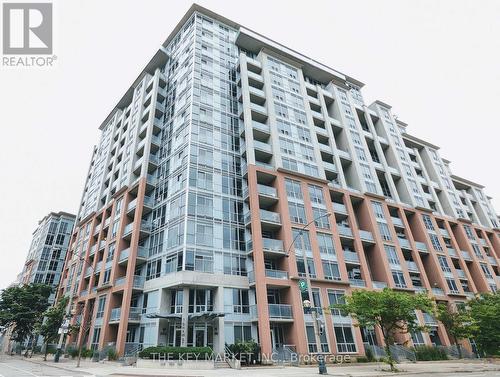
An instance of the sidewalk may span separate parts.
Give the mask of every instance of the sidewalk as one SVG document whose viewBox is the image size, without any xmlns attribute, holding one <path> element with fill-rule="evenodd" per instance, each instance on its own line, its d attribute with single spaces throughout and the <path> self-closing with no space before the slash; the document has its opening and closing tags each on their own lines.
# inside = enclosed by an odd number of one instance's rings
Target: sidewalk
<svg viewBox="0 0 500 377">
<path fill-rule="evenodd" d="M 131 366 L 124 366 L 117 362 L 111 362 L 107 361 L 97 362 L 82 360 L 80 368 L 76 368 L 76 360 L 60 358 L 60 363 L 54 363 L 51 357 L 46 363 L 38 356 L 25 360 L 35 363 L 45 364 L 65 370 L 69 372 L 75 371 L 84 372 L 97 376 L 112 376 L 116 377 L 149 376 L 159 377 L 163 376 L 218 377 L 233 377 L 238 376 L 247 377 L 258 377 L 284 376 L 297 377 L 318 376 L 317 366 L 285 367 L 260 367 L 244 368 L 240 370 L 226 369 L 202 370 L 195 370 L 164 368 L 138 368 Z M 328 365 L 328 375 L 335 376 L 369 377 L 384 376 L 417 375 L 427 376 L 431 375 L 463 373 L 496 372 L 500 375 L 500 361 L 491 363 L 485 360 L 466 360 L 460 361 L 459 360 L 444 361 L 409 363 L 398 364 L 397 368 L 402 372 L 394 373 L 381 371 L 388 368 L 387 364 L 379 363 Z"/>
</svg>

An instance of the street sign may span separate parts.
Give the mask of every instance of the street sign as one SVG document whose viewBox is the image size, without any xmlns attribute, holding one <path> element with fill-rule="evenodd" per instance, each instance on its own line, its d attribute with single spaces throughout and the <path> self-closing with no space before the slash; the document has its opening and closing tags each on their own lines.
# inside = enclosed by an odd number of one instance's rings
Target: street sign
<svg viewBox="0 0 500 377">
<path fill-rule="evenodd" d="M 306 292 L 308 289 L 307 282 L 304 280 L 300 280 L 299 283 L 299 288 L 301 292 Z"/>
</svg>

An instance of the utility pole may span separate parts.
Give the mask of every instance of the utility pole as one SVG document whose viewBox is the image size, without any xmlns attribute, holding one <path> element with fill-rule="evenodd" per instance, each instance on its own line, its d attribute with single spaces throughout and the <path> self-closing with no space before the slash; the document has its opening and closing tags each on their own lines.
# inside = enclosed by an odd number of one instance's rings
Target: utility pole
<svg viewBox="0 0 500 377">
<path fill-rule="evenodd" d="M 302 255 L 305 271 L 305 280 L 307 287 L 308 296 L 308 300 L 304 300 L 303 305 L 311 310 L 311 312 L 313 319 L 313 324 L 318 362 L 319 374 L 327 374 L 327 370 L 321 349 L 321 344 L 320 333 L 318 323 L 319 319 L 317 313 L 317 307 L 310 307 L 314 305 L 314 299 L 312 290 L 311 285 L 311 280 L 307 260 L 306 254 L 304 251 Z M 302 236 L 304 230 L 306 230 L 310 224 L 323 217 L 328 217 L 333 214 L 329 212 L 324 214 L 317 217 L 302 227 L 299 232 L 294 238 L 287 251 L 286 256 L 289 256 L 292 247 L 299 236 Z M 304 284 L 300 284 L 301 293 L 306 291 Z"/>
</svg>

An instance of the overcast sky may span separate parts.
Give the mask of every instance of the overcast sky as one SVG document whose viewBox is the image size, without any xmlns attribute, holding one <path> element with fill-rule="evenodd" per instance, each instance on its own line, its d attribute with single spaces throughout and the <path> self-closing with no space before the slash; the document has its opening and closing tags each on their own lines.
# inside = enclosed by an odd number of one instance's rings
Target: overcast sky
<svg viewBox="0 0 500 377">
<path fill-rule="evenodd" d="M 199 1 L 199 4 L 366 83 L 363 93 L 367 103 L 379 99 L 391 105 L 401 120 L 409 124 L 409 133 L 440 146 L 441 156 L 450 160 L 455 174 L 485 185 L 489 195 L 493 196 L 495 208 L 500 209 L 500 192 L 498 168 L 499 129 L 497 116 L 500 99 L 500 1 L 380 1 L 257 1 Z M 7 286 L 21 271 L 37 221 L 50 211 L 77 212 L 92 147 L 98 140 L 98 127 L 131 83 L 190 6 L 190 1 L 123 1 L 54 1 L 56 67 L 52 69 L 0 69 L 0 163 L 0 197 L 2 201 L 0 212 L 0 288 Z"/>
</svg>

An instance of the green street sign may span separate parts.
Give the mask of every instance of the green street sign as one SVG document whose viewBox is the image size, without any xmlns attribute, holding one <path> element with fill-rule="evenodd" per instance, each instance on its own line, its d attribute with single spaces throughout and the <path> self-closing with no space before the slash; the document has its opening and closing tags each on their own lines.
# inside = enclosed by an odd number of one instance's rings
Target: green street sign
<svg viewBox="0 0 500 377">
<path fill-rule="evenodd" d="M 299 288 L 301 292 L 306 292 L 308 290 L 307 283 L 305 280 L 300 280 L 299 283 Z"/>
</svg>

